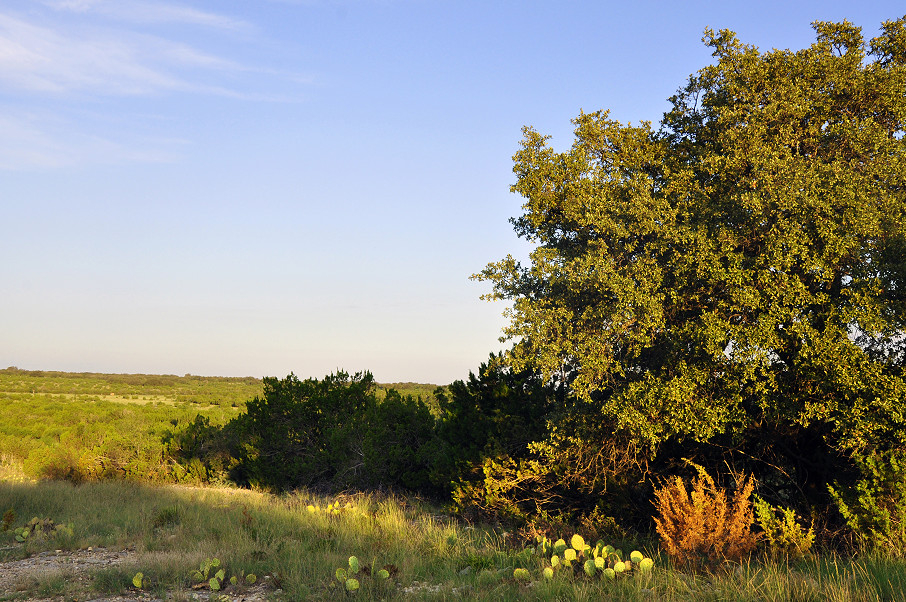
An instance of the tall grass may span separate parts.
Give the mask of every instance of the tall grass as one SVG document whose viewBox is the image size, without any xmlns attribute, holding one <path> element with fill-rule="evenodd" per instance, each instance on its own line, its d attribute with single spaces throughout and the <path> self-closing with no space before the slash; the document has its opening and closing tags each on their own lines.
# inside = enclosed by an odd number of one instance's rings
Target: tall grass
<svg viewBox="0 0 906 602">
<path fill-rule="evenodd" d="M 100 592 L 130 591 L 132 575 L 139 570 L 152 579 L 152 594 L 176 593 L 176 599 L 190 599 L 191 573 L 205 558 L 216 557 L 231 570 L 266 576 L 272 596 L 281 600 L 317 600 L 346 598 L 333 573 L 355 554 L 364 566 L 394 565 L 392 584 L 380 584 L 364 578 L 357 599 L 585 600 L 840 600 L 873 601 L 906 599 L 906 562 L 879 557 L 845 558 L 827 555 L 792 562 L 754 561 L 728 565 L 715 573 L 692 575 L 670 568 L 666 559 L 658 555 L 655 571 L 610 582 L 575 577 L 562 573 L 549 582 L 539 578 L 540 559 L 523 555 L 496 530 L 462 524 L 415 500 L 373 495 L 343 496 L 339 500 L 352 506 L 337 516 L 323 511 L 333 499 L 319 498 L 302 492 L 281 496 L 234 488 L 155 486 L 118 482 L 88 483 L 78 486 L 60 482 L 0 482 L 0 513 L 11 507 L 17 515 L 16 527 L 35 516 L 73 525 L 73 534 L 16 547 L 11 532 L 0 533 L 0 562 L 49 549 L 134 548 L 135 554 L 130 564 L 97 570 L 85 586 Z M 77 596 L 77 584 L 64 571 L 29 584 L 31 594 Z M 515 566 L 527 567 L 536 576 L 529 585 L 518 584 L 511 576 Z"/>
</svg>

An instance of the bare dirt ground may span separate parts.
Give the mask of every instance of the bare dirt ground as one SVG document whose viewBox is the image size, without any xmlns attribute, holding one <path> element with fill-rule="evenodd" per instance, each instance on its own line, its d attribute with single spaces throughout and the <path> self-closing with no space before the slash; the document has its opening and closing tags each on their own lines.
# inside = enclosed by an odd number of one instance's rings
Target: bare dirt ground
<svg viewBox="0 0 906 602">
<path fill-rule="evenodd" d="M 0 600 L 13 599 L 19 602 L 27 602 L 39 600 L 64 599 L 58 596 L 35 597 L 35 584 L 59 575 L 82 594 L 67 593 L 65 599 L 89 602 L 164 602 L 160 599 L 144 592 L 113 596 L 91 592 L 91 574 L 102 569 L 136 560 L 136 552 L 128 549 L 119 551 L 102 548 L 90 548 L 77 551 L 46 551 L 25 559 L 0 562 Z M 264 602 L 267 598 L 263 585 L 245 589 L 241 595 L 226 594 L 232 602 Z M 168 594 L 167 599 L 208 601 L 211 591 L 189 591 Z"/>
</svg>

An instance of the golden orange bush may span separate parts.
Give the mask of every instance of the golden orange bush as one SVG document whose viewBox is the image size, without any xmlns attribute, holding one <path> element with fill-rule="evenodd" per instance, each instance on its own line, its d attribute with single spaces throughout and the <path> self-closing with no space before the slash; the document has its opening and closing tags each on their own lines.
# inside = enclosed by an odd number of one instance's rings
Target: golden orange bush
<svg viewBox="0 0 906 602">
<path fill-rule="evenodd" d="M 655 491 L 655 506 L 659 514 L 655 519 L 656 529 L 668 554 L 680 565 L 694 568 L 711 563 L 729 560 L 739 562 L 753 551 L 758 541 L 758 535 L 751 530 L 754 520 L 754 513 L 750 497 L 754 488 L 753 478 L 738 476 L 731 500 L 727 491 L 716 486 L 711 476 L 701 467 L 693 464 L 699 474 L 691 482 L 691 494 L 682 479 L 677 477 Z"/>
</svg>

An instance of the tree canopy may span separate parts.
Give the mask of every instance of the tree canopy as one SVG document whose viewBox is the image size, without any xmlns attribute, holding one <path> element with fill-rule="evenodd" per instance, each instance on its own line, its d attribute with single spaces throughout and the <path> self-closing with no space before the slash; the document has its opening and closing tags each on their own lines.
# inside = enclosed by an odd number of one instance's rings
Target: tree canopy
<svg viewBox="0 0 906 602">
<path fill-rule="evenodd" d="M 517 179 L 511 190 L 525 197 L 522 215 L 512 220 L 518 235 L 535 244 L 527 267 L 510 257 L 488 266 L 477 278 L 493 282 L 492 299 L 512 300 L 506 336 L 516 343 L 508 358 L 516 367 L 535 366 L 551 377 L 567 377 L 588 418 L 599 419 L 652 451 L 670 441 L 738 440 L 771 431 L 789 437 L 810 435 L 847 457 L 906 446 L 904 361 L 906 305 L 906 17 L 884 23 L 880 35 L 866 43 L 859 28 L 849 23 L 815 22 L 816 41 L 807 49 L 762 51 L 739 41 L 733 32 L 705 30 L 704 42 L 713 49 L 714 63 L 696 72 L 676 94 L 660 124 L 621 125 L 605 112 L 581 113 L 575 120 L 575 139 L 569 151 L 555 152 L 543 135 L 528 127 L 513 166 Z"/>
</svg>

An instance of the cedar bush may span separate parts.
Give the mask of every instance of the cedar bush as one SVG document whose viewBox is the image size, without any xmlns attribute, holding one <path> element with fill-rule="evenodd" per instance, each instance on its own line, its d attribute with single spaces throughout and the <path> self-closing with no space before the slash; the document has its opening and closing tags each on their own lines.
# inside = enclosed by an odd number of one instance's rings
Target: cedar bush
<svg viewBox="0 0 906 602">
<path fill-rule="evenodd" d="M 850 527 L 862 544 L 898 557 L 906 556 L 906 452 L 897 450 L 885 453 L 877 452 L 858 459 L 860 471 L 864 476 L 854 487 L 848 488 L 840 484 L 829 488 L 839 510 Z"/>
<path fill-rule="evenodd" d="M 756 495 L 755 502 L 755 512 L 758 524 L 762 531 L 768 552 L 775 557 L 800 558 L 808 554 L 815 540 L 815 532 L 811 526 L 806 532 L 796 518 L 795 510 L 788 508 L 776 508 Z"/>
<path fill-rule="evenodd" d="M 377 399 L 373 378 L 369 371 L 352 375 L 339 371 L 322 379 L 301 380 L 292 374 L 281 380 L 273 377 L 265 378 L 263 395 L 247 403 L 247 412 L 227 424 L 240 443 L 232 451 L 236 460 L 230 475 L 239 482 L 281 491 L 307 486 L 325 490 L 362 489 L 419 489 L 428 482 L 430 464 L 428 457 L 435 422 L 427 407 L 420 399 L 404 398 L 391 389 L 382 401 Z"/>
<path fill-rule="evenodd" d="M 740 562 L 754 550 L 758 542 L 758 537 L 752 530 L 754 515 L 750 498 L 754 488 L 752 477 L 737 477 L 731 500 L 726 490 L 717 487 L 713 479 L 703 467 L 693 464 L 699 474 L 692 480 L 692 492 L 688 492 L 685 484 L 679 476 L 655 491 L 655 505 L 659 515 L 655 520 L 657 532 L 667 553 L 681 566 L 696 568 L 706 562 L 712 563 L 726 561 Z"/>
<path fill-rule="evenodd" d="M 517 462 L 528 456 L 528 445 L 545 437 L 551 412 L 563 404 L 564 390 L 534 370 L 515 371 L 506 366 L 501 357 L 492 353 L 487 362 L 481 364 L 476 374 L 470 371 L 468 379 L 455 381 L 446 390 L 438 389 L 435 393 L 440 409 L 440 419 L 437 424 L 437 433 L 440 446 L 435 456 L 432 480 L 445 494 L 475 485 L 490 461 L 505 464 L 511 459 Z"/>
</svg>

